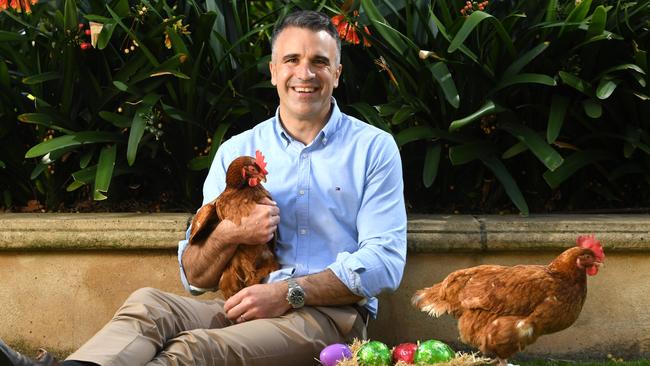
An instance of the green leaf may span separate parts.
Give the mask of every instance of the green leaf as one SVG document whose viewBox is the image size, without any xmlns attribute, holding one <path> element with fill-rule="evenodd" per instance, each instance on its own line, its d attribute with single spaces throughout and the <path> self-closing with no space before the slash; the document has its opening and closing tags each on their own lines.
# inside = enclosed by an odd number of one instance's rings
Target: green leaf
<svg viewBox="0 0 650 366">
<path fill-rule="evenodd" d="M 600 80 L 599 84 L 596 89 L 596 94 L 597 98 L 603 100 L 609 98 L 615 90 L 620 82 L 620 79 L 614 79 L 607 77 L 605 77 Z"/>
<path fill-rule="evenodd" d="M 499 83 L 490 91 L 493 93 L 499 90 L 515 84 L 540 84 L 550 86 L 556 86 L 556 81 L 551 77 L 543 74 L 521 73 L 510 77 L 501 79 Z"/>
<path fill-rule="evenodd" d="M 497 152 L 497 149 L 495 145 L 489 142 L 482 141 L 480 142 L 476 142 L 450 147 L 449 151 L 449 155 L 452 165 L 461 165 L 493 154 Z"/>
<path fill-rule="evenodd" d="M 529 209 L 526 201 L 516 182 L 503 163 L 497 157 L 482 157 L 481 161 L 492 171 L 503 186 L 506 193 L 510 198 L 513 203 L 519 210 L 522 215 L 527 216 L 529 215 Z"/>
<path fill-rule="evenodd" d="M 566 180 L 573 176 L 577 171 L 586 166 L 600 160 L 607 160 L 605 159 L 613 160 L 609 153 L 598 150 L 585 150 L 576 152 L 566 158 L 563 164 L 559 168 L 554 171 L 546 171 L 543 175 L 544 179 L 550 187 L 554 189 L 558 187 Z"/>
<path fill-rule="evenodd" d="M 85 184 L 85 183 L 78 181 L 74 180 L 76 181 L 72 181 L 66 188 L 67 193 L 68 192 L 72 192 L 86 185 Z"/>
<path fill-rule="evenodd" d="M 607 9 L 602 5 L 598 5 L 592 14 L 590 22 L 589 27 L 585 36 L 586 41 L 587 40 L 593 37 L 600 35 L 605 31 L 607 20 Z"/>
<path fill-rule="evenodd" d="M 528 147 L 521 141 L 518 142 L 505 151 L 501 156 L 502 159 L 509 159 L 523 152 L 528 150 Z"/>
<path fill-rule="evenodd" d="M 117 133 L 97 131 L 84 131 L 58 137 L 52 139 L 38 144 L 27 151 L 24 158 L 32 158 L 44 155 L 50 152 L 69 147 L 95 143 L 110 142 L 120 142 L 123 136 Z"/>
<path fill-rule="evenodd" d="M 127 148 L 127 161 L 130 167 L 135 161 L 140 141 L 144 133 L 144 129 L 146 124 L 145 116 L 151 113 L 151 106 L 143 106 L 136 111 L 133 118 L 131 125 Z"/>
<path fill-rule="evenodd" d="M 116 156 L 116 145 L 114 144 L 108 146 L 104 146 L 100 152 L 95 178 L 95 182 L 93 198 L 96 200 L 102 200 L 107 198 L 106 193 L 107 193 L 112 179 Z"/>
<path fill-rule="evenodd" d="M 50 128 L 54 130 L 68 134 L 74 133 L 74 131 L 61 127 L 57 124 L 68 124 L 68 121 L 65 121 L 63 116 L 56 114 L 52 112 L 42 112 L 38 113 L 24 113 L 18 116 L 18 120 L 24 123 L 28 123 L 40 125 Z"/>
<path fill-rule="evenodd" d="M 380 26 L 388 24 L 377 8 L 372 0 L 361 0 L 361 6 L 371 22 L 375 27 L 379 33 L 390 45 L 398 54 L 404 55 L 406 51 L 406 47 L 401 37 L 397 36 L 394 31 L 390 27 Z"/>
<path fill-rule="evenodd" d="M 570 31 L 576 29 L 583 20 L 584 20 L 588 13 L 592 2 L 592 0 L 582 0 L 571 12 L 564 21 L 559 33 L 558 38 L 561 38 L 565 32 Z"/>
<path fill-rule="evenodd" d="M 190 160 L 187 165 L 188 169 L 194 171 L 199 171 L 204 170 L 209 168 L 211 163 L 211 160 L 209 156 L 199 156 Z"/>
<path fill-rule="evenodd" d="M 583 108 L 587 116 L 594 119 L 600 118 L 602 114 L 602 105 L 596 100 L 589 98 L 582 101 Z"/>
<path fill-rule="evenodd" d="M 500 80 L 506 80 L 513 77 L 517 74 L 528 64 L 535 58 L 545 50 L 549 46 L 550 42 L 546 41 L 538 45 L 524 54 L 518 59 L 513 62 L 504 72 Z"/>
<path fill-rule="evenodd" d="M 555 142 L 560 133 L 564 122 L 565 116 L 569 106 L 570 100 L 569 98 L 558 94 L 554 94 L 552 98 L 551 103 L 547 125 L 547 141 L 549 144 Z"/>
<path fill-rule="evenodd" d="M 558 168 L 563 162 L 562 156 L 543 140 L 544 139 L 531 129 L 524 125 L 507 122 L 499 124 L 499 127 L 513 135 L 526 145 L 531 152 L 550 170 L 552 171 Z"/>
<path fill-rule="evenodd" d="M 459 129 L 464 126 L 473 122 L 480 119 L 481 117 L 486 115 L 498 113 L 504 110 L 503 108 L 497 105 L 491 100 L 487 100 L 486 103 L 475 112 L 461 119 L 456 120 L 452 121 L 449 127 L 449 131 L 452 132 Z"/>
<path fill-rule="evenodd" d="M 399 125 L 415 114 L 416 111 L 412 106 L 408 105 L 404 105 L 394 114 L 392 119 L 391 122 L 393 125 Z"/>
<path fill-rule="evenodd" d="M 86 168 L 92 159 L 93 155 L 94 157 L 95 150 L 93 147 L 86 152 L 82 155 L 79 162 L 80 168 Z"/>
<path fill-rule="evenodd" d="M 2 169 L 6 168 L 6 164 L 1 160 L 0 161 L 0 168 L 4 168 Z"/>
<path fill-rule="evenodd" d="M 9 70 L 6 62 L 0 62 L 0 87 L 9 88 L 11 87 L 11 79 L 9 74 Z"/>
<path fill-rule="evenodd" d="M 60 73 L 53 71 L 49 72 L 45 72 L 37 75 L 34 75 L 23 78 L 22 82 L 27 85 L 34 85 L 42 83 L 48 81 L 58 79 L 61 77 Z"/>
<path fill-rule="evenodd" d="M 112 21 L 103 23 L 102 29 L 98 37 L 97 42 L 97 47 L 100 51 L 106 48 L 110 42 L 110 40 L 116 27 L 116 22 Z"/>
<path fill-rule="evenodd" d="M 68 30 L 78 30 L 78 24 L 77 5 L 75 0 L 65 0 L 64 9 L 64 28 Z"/>
<path fill-rule="evenodd" d="M 25 36 L 21 35 L 16 32 L 14 32 L 4 31 L 0 30 L 0 42 L 22 41 L 26 41 L 29 39 Z"/>
<path fill-rule="evenodd" d="M 401 147 L 407 143 L 415 141 L 424 140 L 445 139 L 447 140 L 461 143 L 467 141 L 461 136 L 457 136 L 444 130 L 426 126 L 417 126 L 413 127 L 410 127 L 401 131 L 395 135 L 395 139 L 398 146 Z"/>
<path fill-rule="evenodd" d="M 465 18 L 462 26 L 451 42 L 447 52 L 452 53 L 456 51 L 464 42 L 465 40 L 471 33 L 482 21 L 487 19 L 491 22 L 504 44 L 508 52 L 513 57 L 516 53 L 512 40 L 498 19 L 487 13 L 480 11 L 475 11 L 470 16 Z"/>
<path fill-rule="evenodd" d="M 436 178 L 438 171 L 441 153 L 441 144 L 435 144 L 431 146 L 428 146 L 425 155 L 424 163 L 423 168 L 423 182 L 424 186 L 428 188 L 431 187 Z"/>
<path fill-rule="evenodd" d="M 381 129 L 385 131 L 390 131 L 390 129 L 375 107 L 363 102 L 357 102 L 359 103 L 354 103 L 348 106 L 356 110 L 363 118 L 366 121 L 372 125 Z"/>
<path fill-rule="evenodd" d="M 46 164 L 38 163 L 31 172 L 30 177 L 31 180 L 34 180 L 44 171 L 47 166 Z"/>
<path fill-rule="evenodd" d="M 567 85 L 571 87 L 588 96 L 593 96 L 593 88 L 591 84 L 575 75 L 564 71 L 559 71 L 559 75 L 563 82 Z"/>
<path fill-rule="evenodd" d="M 100 111 L 99 116 L 103 119 L 109 122 L 115 126 L 119 128 L 127 128 L 131 126 L 131 120 L 127 117 L 123 115 L 111 112 L 105 111 Z"/>
<path fill-rule="evenodd" d="M 455 84 L 452 76 L 446 64 L 442 62 L 437 62 L 428 65 L 429 70 L 440 86 L 446 99 L 450 105 L 454 108 L 458 109 L 460 102 L 460 98 Z"/>
</svg>

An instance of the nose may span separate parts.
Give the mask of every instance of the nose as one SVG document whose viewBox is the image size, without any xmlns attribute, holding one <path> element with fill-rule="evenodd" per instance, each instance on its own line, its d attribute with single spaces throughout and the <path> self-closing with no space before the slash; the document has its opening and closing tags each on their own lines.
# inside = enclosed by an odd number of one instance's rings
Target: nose
<svg viewBox="0 0 650 366">
<path fill-rule="evenodd" d="M 311 64 L 308 62 L 303 62 L 299 64 L 296 70 L 296 77 L 300 79 L 301 80 L 310 80 L 314 78 L 315 77 L 315 73 L 313 72 L 311 68 Z"/>
</svg>

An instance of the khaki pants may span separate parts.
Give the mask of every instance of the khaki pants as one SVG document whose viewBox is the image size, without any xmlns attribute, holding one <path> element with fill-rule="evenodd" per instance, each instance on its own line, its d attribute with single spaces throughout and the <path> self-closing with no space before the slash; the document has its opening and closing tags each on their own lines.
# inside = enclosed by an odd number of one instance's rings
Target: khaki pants
<svg viewBox="0 0 650 366">
<path fill-rule="evenodd" d="M 319 353 L 328 344 L 349 342 L 354 338 L 365 339 L 366 331 L 364 320 L 352 306 L 334 307 L 306 307 L 292 311 L 278 318 L 254 320 L 236 324 L 227 319 L 223 311 L 224 300 L 201 300 L 176 295 L 149 288 L 143 288 L 132 293 L 109 323 L 77 351 L 67 358 L 71 360 L 94 362 L 103 366 L 172 365 L 317 365 Z"/>
</svg>

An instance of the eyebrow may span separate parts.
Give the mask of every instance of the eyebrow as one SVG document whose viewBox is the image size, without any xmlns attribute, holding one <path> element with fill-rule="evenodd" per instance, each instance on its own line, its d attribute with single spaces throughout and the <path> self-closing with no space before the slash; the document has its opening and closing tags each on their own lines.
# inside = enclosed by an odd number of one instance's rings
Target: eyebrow
<svg viewBox="0 0 650 366">
<path fill-rule="evenodd" d="M 322 61 L 328 64 L 330 64 L 330 60 L 328 57 L 320 55 L 317 55 L 313 57 L 313 60 L 318 61 Z M 296 53 L 291 53 L 293 54 L 288 54 L 282 57 L 282 60 L 285 61 L 291 59 L 298 58 L 301 56 L 300 55 Z"/>
</svg>

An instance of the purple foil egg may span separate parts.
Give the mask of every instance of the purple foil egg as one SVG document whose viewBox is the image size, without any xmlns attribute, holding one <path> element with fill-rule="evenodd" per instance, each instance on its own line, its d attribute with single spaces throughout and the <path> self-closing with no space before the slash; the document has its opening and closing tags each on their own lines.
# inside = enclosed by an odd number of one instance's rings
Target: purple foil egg
<svg viewBox="0 0 650 366">
<path fill-rule="evenodd" d="M 337 344 L 332 344 L 324 348 L 320 353 L 319 357 L 320 361 L 323 366 L 335 366 L 339 360 L 341 360 L 352 357 L 352 353 L 349 347 L 345 344 L 335 343 Z"/>
</svg>

